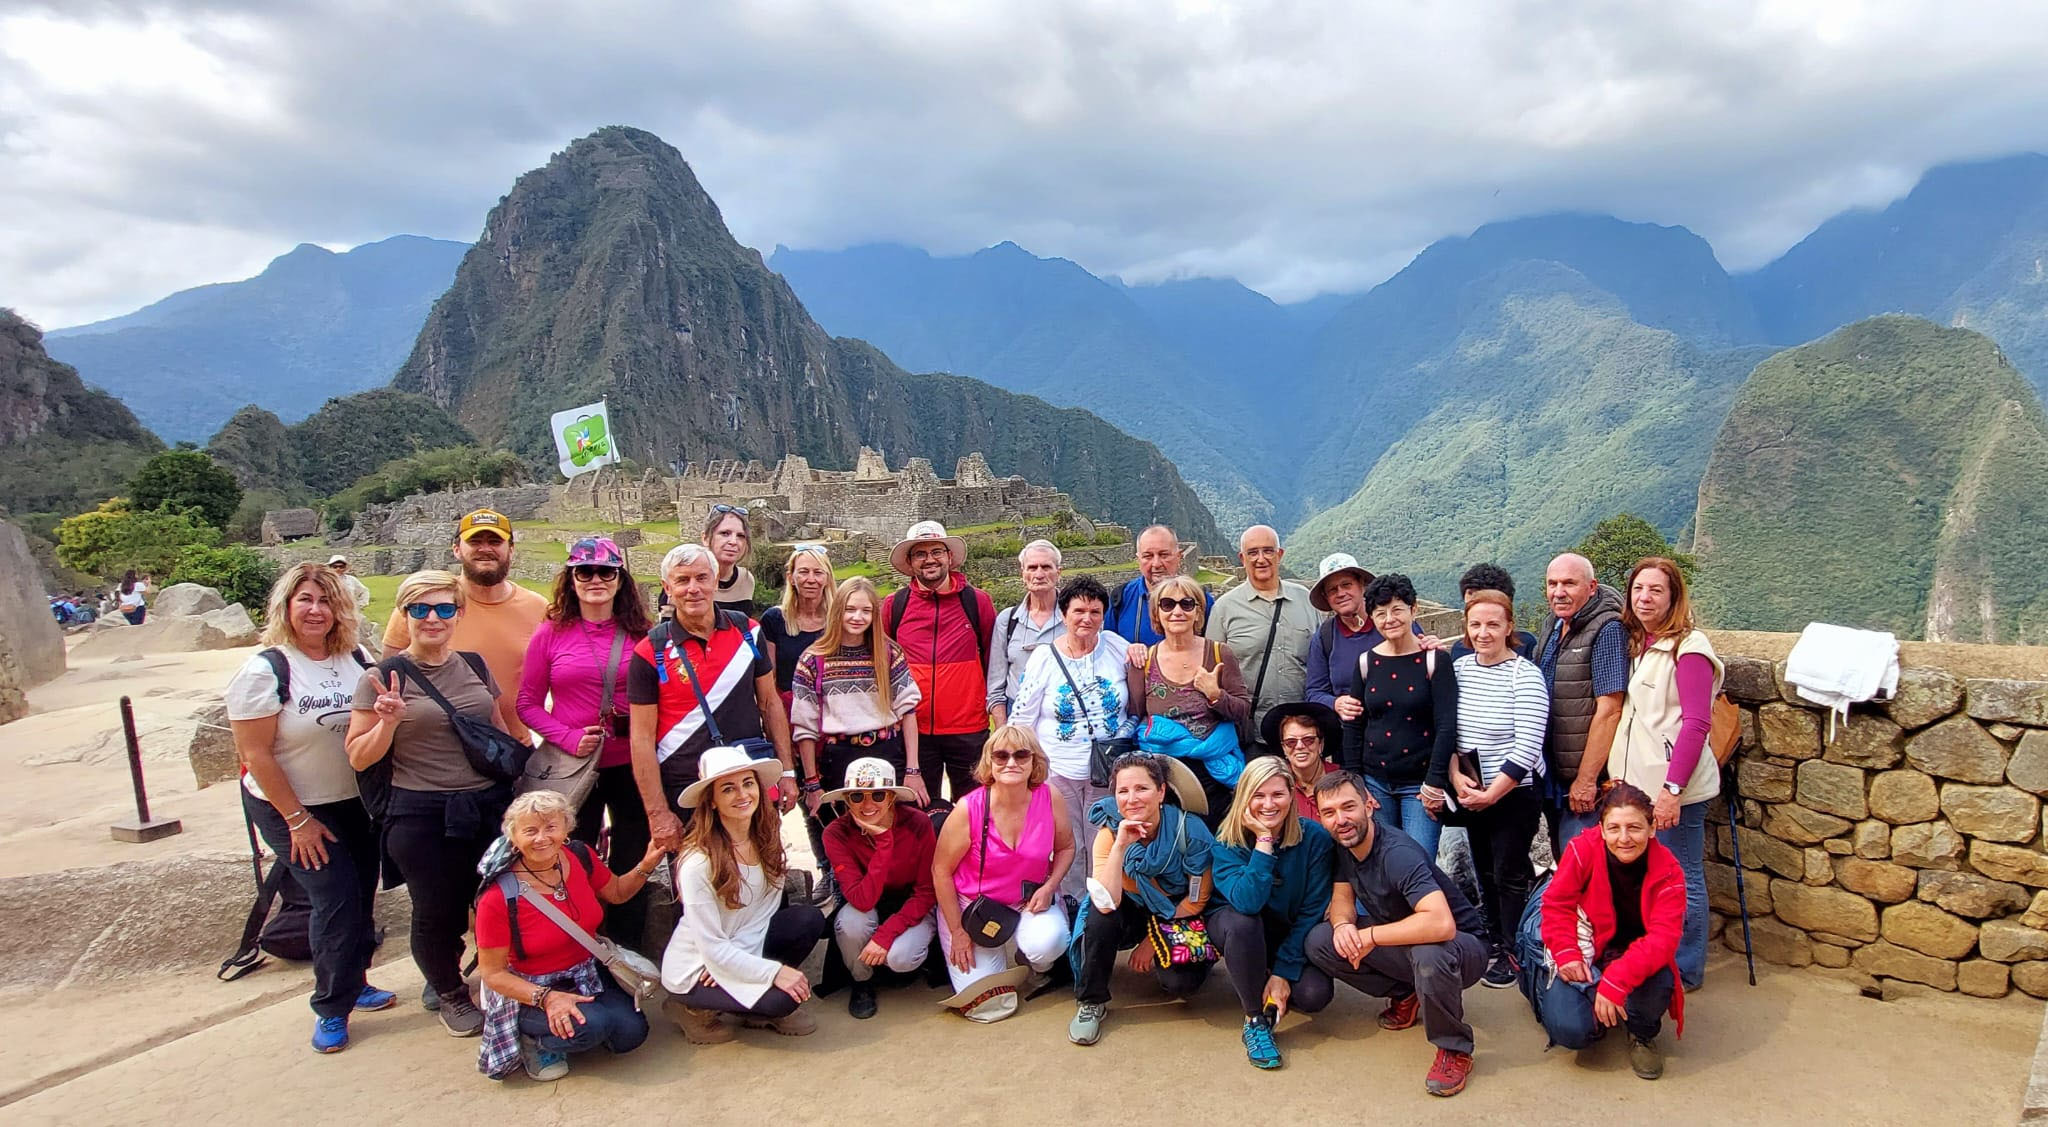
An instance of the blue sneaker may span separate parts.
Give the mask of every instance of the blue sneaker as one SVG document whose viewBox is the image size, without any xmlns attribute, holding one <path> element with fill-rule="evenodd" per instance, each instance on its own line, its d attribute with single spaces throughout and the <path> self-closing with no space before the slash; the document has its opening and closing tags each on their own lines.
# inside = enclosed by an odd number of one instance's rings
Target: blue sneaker
<svg viewBox="0 0 2048 1127">
<path fill-rule="evenodd" d="M 1271 1070 L 1282 1067 L 1282 1058 L 1274 1039 L 1270 1017 L 1261 1015 L 1246 1018 L 1243 1029 L 1242 1038 L 1250 1063 L 1261 1069 Z"/>
<path fill-rule="evenodd" d="M 396 993 L 365 984 L 354 1005 L 355 1011 L 366 1012 L 388 1009 L 396 1004 Z"/>
<path fill-rule="evenodd" d="M 542 1082 L 551 1082 L 564 1078 L 569 1070 L 567 1053 L 546 1051 L 540 1048 L 536 1039 L 522 1035 L 519 1039 L 519 1052 L 524 1069 L 531 1079 Z"/>
<path fill-rule="evenodd" d="M 317 1019 L 311 1043 L 314 1050 L 323 1054 L 341 1052 L 349 1043 L 348 1022 L 347 1017 L 322 1017 Z"/>
</svg>

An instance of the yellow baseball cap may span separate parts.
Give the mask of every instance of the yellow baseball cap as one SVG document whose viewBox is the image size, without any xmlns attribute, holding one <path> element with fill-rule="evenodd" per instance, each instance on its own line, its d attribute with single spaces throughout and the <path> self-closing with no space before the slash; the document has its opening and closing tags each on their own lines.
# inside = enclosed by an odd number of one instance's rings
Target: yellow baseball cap
<svg viewBox="0 0 2048 1127">
<path fill-rule="evenodd" d="M 511 523 L 504 515 L 494 510 L 485 508 L 472 511 L 461 518 L 458 528 L 458 540 L 467 541 L 480 532 L 494 532 L 509 541 L 512 537 Z"/>
</svg>

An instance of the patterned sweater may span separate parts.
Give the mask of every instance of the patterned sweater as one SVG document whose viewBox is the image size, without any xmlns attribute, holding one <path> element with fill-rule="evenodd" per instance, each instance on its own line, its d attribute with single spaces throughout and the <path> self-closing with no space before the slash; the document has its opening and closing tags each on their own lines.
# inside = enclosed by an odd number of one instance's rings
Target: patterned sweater
<svg viewBox="0 0 2048 1127">
<path fill-rule="evenodd" d="M 890 643 L 890 708 L 884 711 L 879 697 L 877 677 L 870 649 L 842 647 L 829 657 L 812 648 L 798 660 L 792 676 L 791 726 L 794 739 L 830 742 L 834 737 L 855 735 L 891 727 L 917 707 L 922 695 L 900 647 Z"/>
</svg>

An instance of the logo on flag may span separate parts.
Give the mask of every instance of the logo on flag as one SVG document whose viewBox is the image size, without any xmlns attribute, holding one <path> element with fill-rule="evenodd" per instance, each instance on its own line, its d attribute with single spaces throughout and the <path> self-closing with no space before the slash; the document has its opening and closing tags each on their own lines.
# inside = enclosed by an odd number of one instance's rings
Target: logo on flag
<svg viewBox="0 0 2048 1127">
<path fill-rule="evenodd" d="M 550 431 L 555 436 L 560 472 L 570 478 L 621 460 L 612 438 L 605 400 L 596 403 L 555 413 L 551 416 Z"/>
</svg>

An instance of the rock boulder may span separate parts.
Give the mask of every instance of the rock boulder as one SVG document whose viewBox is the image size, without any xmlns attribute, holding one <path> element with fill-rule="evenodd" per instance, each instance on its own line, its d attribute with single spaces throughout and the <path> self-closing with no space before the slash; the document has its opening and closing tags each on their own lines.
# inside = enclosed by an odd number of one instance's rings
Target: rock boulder
<svg viewBox="0 0 2048 1127">
<path fill-rule="evenodd" d="M 188 616 L 199 615 L 225 607 L 227 603 L 218 590 L 197 584 L 179 583 L 163 588 L 151 601 L 148 617 L 167 616 Z"/>
</svg>

